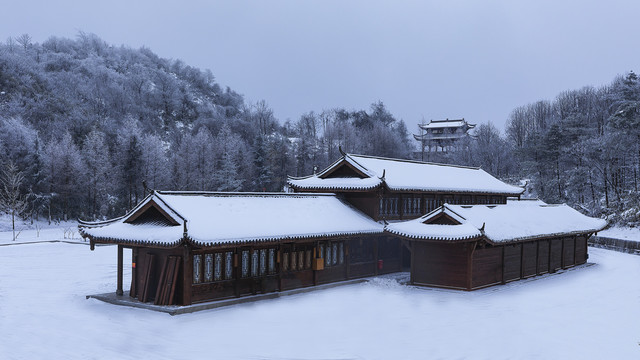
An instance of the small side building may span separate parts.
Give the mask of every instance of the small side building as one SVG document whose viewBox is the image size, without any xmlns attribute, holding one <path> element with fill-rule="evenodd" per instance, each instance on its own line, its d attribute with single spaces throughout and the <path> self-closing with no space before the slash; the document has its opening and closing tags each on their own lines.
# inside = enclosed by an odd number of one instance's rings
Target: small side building
<svg viewBox="0 0 640 360">
<path fill-rule="evenodd" d="M 383 225 L 376 222 L 332 194 L 299 194 L 164 192 L 156 191 L 125 216 L 109 221 L 80 224 L 80 234 L 89 240 L 92 248 L 97 244 L 118 244 L 117 294 L 123 295 L 123 249 L 132 249 L 132 276 L 129 295 L 143 302 L 151 301 L 159 305 L 186 305 L 213 300 L 286 290 L 387 273 L 401 271 L 401 245 L 399 239 L 383 233 Z"/>
<path fill-rule="evenodd" d="M 591 235 L 607 226 L 605 220 L 587 217 L 566 205 L 550 205 L 537 201 L 511 201 L 504 205 L 445 205 L 418 219 L 386 225 L 385 232 L 402 238 L 404 243 L 411 251 L 411 284 L 457 289 L 472 290 L 552 272 L 585 263 L 588 259 L 587 240 Z"/>
</svg>

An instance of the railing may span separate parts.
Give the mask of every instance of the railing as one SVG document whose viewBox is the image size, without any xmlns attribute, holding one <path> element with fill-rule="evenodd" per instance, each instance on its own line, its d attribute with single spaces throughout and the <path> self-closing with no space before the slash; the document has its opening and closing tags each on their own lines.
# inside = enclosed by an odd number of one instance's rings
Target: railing
<svg viewBox="0 0 640 360">
<path fill-rule="evenodd" d="M 640 255 L 640 241 L 628 240 L 612 238 L 605 237 L 599 236 L 592 236 L 587 243 L 591 246 L 613 250 L 621 252 L 629 253 L 633 254 Z"/>
</svg>

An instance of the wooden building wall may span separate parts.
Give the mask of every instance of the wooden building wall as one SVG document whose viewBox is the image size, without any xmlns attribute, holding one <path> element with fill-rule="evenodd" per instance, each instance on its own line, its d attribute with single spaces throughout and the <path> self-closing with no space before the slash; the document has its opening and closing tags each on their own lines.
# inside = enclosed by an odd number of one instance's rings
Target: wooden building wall
<svg viewBox="0 0 640 360">
<path fill-rule="evenodd" d="M 401 243 L 399 238 L 388 236 L 358 236 L 360 237 L 338 238 L 300 242 L 277 243 L 235 247 L 223 247 L 207 249 L 192 249 L 184 247 L 174 249 L 134 248 L 134 262 L 138 261 L 136 271 L 132 279 L 130 296 L 144 302 L 153 302 L 161 304 L 158 289 L 167 287 L 166 282 L 162 283 L 163 274 L 167 272 L 165 264 L 171 257 L 180 257 L 179 277 L 175 289 L 175 294 L 168 303 L 182 305 L 271 292 L 282 291 L 394 272 L 402 271 L 402 258 Z M 269 250 L 273 250 L 273 264 L 270 264 Z M 232 265 L 227 266 L 227 253 L 231 258 Z"/>
<path fill-rule="evenodd" d="M 461 289 L 466 289 L 468 286 L 468 267 L 470 243 L 448 243 L 426 242 L 414 242 L 413 246 L 411 268 L 411 280 L 413 284 L 431 286 Z"/>
<path fill-rule="evenodd" d="M 507 196 L 500 194 L 451 193 L 429 192 L 392 192 L 385 190 L 376 189 L 371 191 L 333 191 L 341 196 L 349 203 L 372 218 L 377 221 L 384 219 L 389 220 L 405 220 L 417 218 L 435 209 L 445 203 L 452 204 L 466 205 L 487 204 L 506 204 Z M 302 193 L 326 192 L 326 190 L 293 190 Z"/>
<path fill-rule="evenodd" d="M 552 272 L 585 263 L 588 257 L 586 236 L 572 236 L 560 238 L 545 239 L 502 245 L 492 245 L 484 243 L 464 243 L 426 242 L 414 241 L 413 245 L 411 277 L 412 284 L 449 288 L 472 290 Z"/>
<path fill-rule="evenodd" d="M 403 255 L 401 239 L 391 236 L 360 236 L 299 242 L 278 243 L 249 246 L 205 249 L 191 249 L 186 246 L 174 249 L 134 248 L 132 260 L 135 265 L 132 277 L 130 296 L 144 302 L 185 305 L 214 300 L 287 290 L 377 275 L 402 271 Z M 570 237 L 546 239 L 503 245 L 493 245 L 482 242 L 435 242 L 411 241 L 411 283 L 418 285 L 471 290 L 552 272 L 587 262 L 587 236 Z M 228 253 L 231 257 L 230 271 L 225 267 L 217 270 L 206 269 L 206 258 L 215 259 L 217 254 L 226 261 Z M 261 254 L 267 254 L 273 249 L 273 269 L 267 264 L 269 257 L 261 258 Z M 249 257 L 249 263 L 243 263 L 243 257 Z M 210 271 L 219 271 L 219 275 L 213 275 Z M 255 266 L 252 261 L 258 259 Z"/>
</svg>

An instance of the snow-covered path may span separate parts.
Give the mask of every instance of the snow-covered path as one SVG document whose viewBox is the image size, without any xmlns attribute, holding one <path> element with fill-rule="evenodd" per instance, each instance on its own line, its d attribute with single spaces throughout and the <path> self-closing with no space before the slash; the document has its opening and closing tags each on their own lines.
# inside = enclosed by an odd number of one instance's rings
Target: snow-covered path
<svg viewBox="0 0 640 360">
<path fill-rule="evenodd" d="M 518 282 L 470 293 L 407 287 L 385 279 L 215 310 L 176 316 L 107 304 L 96 300 L 86 300 L 85 295 L 115 290 L 116 266 L 116 248 L 112 246 L 97 247 L 93 253 L 83 244 L 44 243 L 0 247 L 0 358 L 7 359 L 113 359 L 202 359 L 451 359 L 574 359 L 640 359 L 640 257 L 601 249 L 590 248 L 590 260 L 594 265 L 531 281 Z"/>
</svg>

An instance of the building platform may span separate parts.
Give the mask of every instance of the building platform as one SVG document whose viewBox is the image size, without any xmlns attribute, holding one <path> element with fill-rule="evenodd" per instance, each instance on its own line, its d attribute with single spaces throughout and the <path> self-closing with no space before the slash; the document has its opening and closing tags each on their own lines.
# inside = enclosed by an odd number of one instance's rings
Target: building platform
<svg viewBox="0 0 640 360">
<path fill-rule="evenodd" d="M 406 283 L 409 278 L 409 273 L 404 272 L 390 274 L 344 281 L 301 288 L 284 291 L 253 295 L 194 304 L 185 306 L 171 305 L 156 305 L 152 303 L 143 303 L 127 295 L 117 295 L 113 292 L 91 295 L 87 295 L 85 299 L 96 299 L 108 303 L 123 306 L 138 308 L 166 313 L 170 315 L 177 315 L 224 307 L 270 299 L 328 289 L 341 286 L 357 284 L 367 282 L 375 278 L 393 279 L 401 283 Z"/>
</svg>

